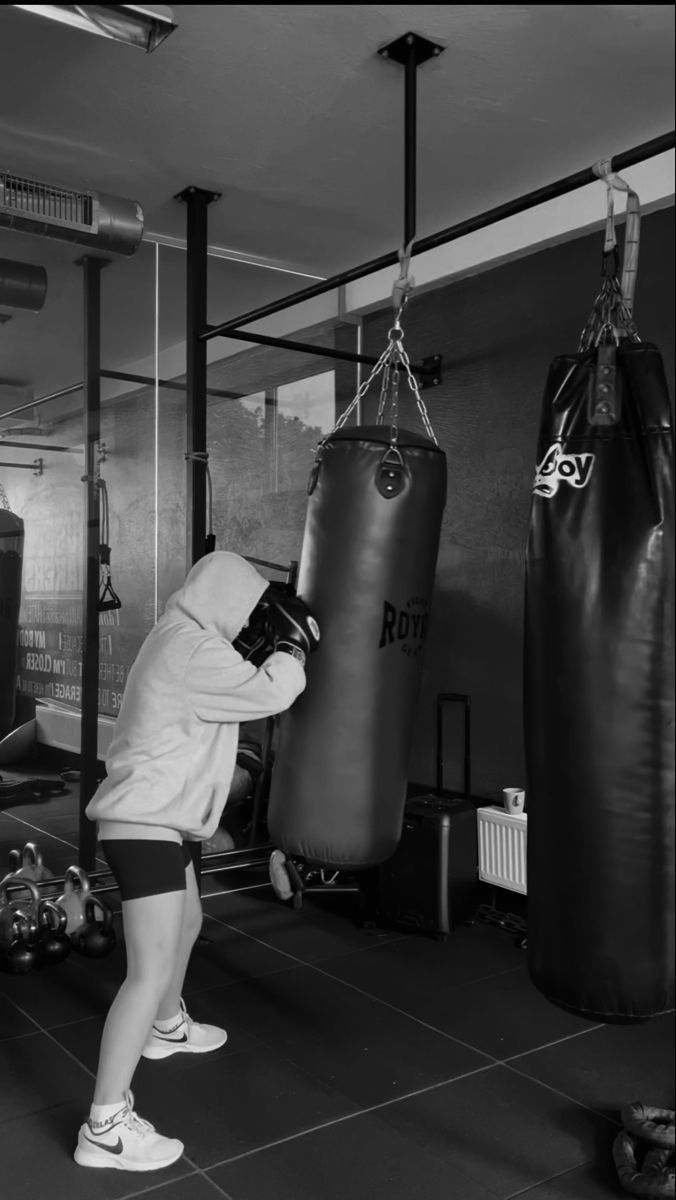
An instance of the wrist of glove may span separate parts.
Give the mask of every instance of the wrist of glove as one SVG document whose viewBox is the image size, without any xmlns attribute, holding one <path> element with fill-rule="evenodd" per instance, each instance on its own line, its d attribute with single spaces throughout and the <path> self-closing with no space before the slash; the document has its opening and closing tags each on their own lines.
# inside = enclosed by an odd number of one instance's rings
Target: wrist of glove
<svg viewBox="0 0 676 1200">
<path fill-rule="evenodd" d="M 305 653 L 299 646 L 287 641 L 278 640 L 274 648 L 276 652 L 283 652 L 296 659 L 304 669 L 307 657 Z"/>
</svg>

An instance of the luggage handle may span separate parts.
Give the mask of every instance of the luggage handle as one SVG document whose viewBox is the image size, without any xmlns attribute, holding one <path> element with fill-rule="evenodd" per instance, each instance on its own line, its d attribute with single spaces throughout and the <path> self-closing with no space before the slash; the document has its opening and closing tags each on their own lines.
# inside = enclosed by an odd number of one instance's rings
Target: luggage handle
<svg viewBox="0 0 676 1200">
<path fill-rule="evenodd" d="M 443 790 L 443 715 L 445 706 L 450 703 L 461 703 L 464 707 L 464 749 L 463 798 L 469 802 L 471 791 L 471 752 L 470 729 L 470 695 L 460 693 L 438 693 L 436 697 L 436 791 L 440 796 Z"/>
</svg>

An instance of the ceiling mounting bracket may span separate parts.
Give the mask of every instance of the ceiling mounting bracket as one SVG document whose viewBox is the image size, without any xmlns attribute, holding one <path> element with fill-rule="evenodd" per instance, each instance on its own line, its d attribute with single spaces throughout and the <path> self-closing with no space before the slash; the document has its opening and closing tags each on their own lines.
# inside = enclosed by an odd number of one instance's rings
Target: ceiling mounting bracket
<svg viewBox="0 0 676 1200">
<path fill-rule="evenodd" d="M 443 51 L 444 47 L 412 32 L 410 32 L 401 36 L 394 41 L 379 49 L 380 56 L 404 65 L 412 58 L 416 67 L 433 57 L 438 57 Z"/>
</svg>

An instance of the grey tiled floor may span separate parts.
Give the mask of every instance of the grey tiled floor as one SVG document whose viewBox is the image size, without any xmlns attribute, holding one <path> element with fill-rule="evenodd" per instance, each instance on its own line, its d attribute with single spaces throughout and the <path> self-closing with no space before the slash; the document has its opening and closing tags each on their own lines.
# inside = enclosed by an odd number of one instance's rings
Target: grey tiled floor
<svg viewBox="0 0 676 1200">
<path fill-rule="evenodd" d="M 621 1105 L 632 1100 L 673 1107 L 673 1014 L 636 1026 L 592 1026 L 549 1005 L 528 980 L 523 953 L 505 932 L 482 925 L 462 927 L 442 943 L 414 936 L 366 933 L 356 925 L 351 897 L 335 897 L 333 904 L 308 898 L 300 912 L 276 902 L 263 873 L 249 872 L 243 882 L 235 874 L 205 879 L 205 941 L 195 949 L 185 995 L 194 1018 L 227 1025 L 230 1040 L 216 1054 L 141 1063 L 134 1082 L 138 1110 L 164 1132 L 183 1139 L 187 1155 L 171 1169 L 150 1175 L 82 1170 L 71 1160 L 77 1128 L 89 1106 L 102 1020 L 124 972 L 123 944 L 107 959 L 89 960 L 72 954 L 65 963 L 18 978 L 0 975 L 0 1132 L 2 1136 L 2 1192 L 14 1200 L 121 1200 L 148 1193 L 158 1200 L 358 1200 L 610 1200 L 621 1195 L 610 1154 Z M 0 814 L 0 864 L 10 848 L 34 839 L 57 875 L 77 858 L 77 796 L 71 792 L 47 803 L 5 805 Z"/>
</svg>

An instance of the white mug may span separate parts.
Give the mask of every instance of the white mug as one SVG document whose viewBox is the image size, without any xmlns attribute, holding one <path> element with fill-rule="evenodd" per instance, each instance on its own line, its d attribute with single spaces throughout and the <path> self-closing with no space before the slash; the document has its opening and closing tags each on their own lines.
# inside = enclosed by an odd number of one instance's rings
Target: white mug
<svg viewBox="0 0 676 1200">
<path fill-rule="evenodd" d="M 525 790 L 518 788 L 506 788 L 502 790 L 503 802 L 505 811 L 512 814 L 519 814 L 523 813 L 525 804 Z"/>
</svg>

